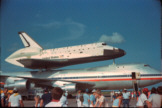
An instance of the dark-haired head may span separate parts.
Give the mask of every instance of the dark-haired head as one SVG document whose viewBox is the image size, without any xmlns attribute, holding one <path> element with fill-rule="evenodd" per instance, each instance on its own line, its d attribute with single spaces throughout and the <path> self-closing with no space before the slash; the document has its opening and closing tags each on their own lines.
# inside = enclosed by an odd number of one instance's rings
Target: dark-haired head
<svg viewBox="0 0 162 108">
<path fill-rule="evenodd" d="M 45 88 L 44 91 L 44 93 L 48 93 L 49 92 L 48 88 Z"/>
<path fill-rule="evenodd" d="M 157 93 L 161 95 L 162 95 L 162 86 L 159 86 L 157 89 Z"/>
<path fill-rule="evenodd" d="M 154 95 L 157 91 L 155 87 L 154 86 L 151 90 L 151 94 L 153 94 L 154 92 Z"/>
<path fill-rule="evenodd" d="M 63 90 L 59 87 L 56 87 L 52 89 L 52 98 L 56 100 L 60 100 L 60 98 L 61 98 L 63 94 Z"/>
</svg>

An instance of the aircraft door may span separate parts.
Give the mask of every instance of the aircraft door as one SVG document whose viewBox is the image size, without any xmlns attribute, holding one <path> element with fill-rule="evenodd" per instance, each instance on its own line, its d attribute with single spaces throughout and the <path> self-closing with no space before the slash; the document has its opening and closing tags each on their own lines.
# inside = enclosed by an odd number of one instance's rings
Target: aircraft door
<svg viewBox="0 0 162 108">
<path fill-rule="evenodd" d="M 140 77 L 140 72 L 132 72 L 132 81 L 133 87 L 135 91 L 138 91 L 138 80 L 140 80 L 141 76 Z"/>
<path fill-rule="evenodd" d="M 141 76 L 140 77 L 140 72 L 132 72 L 132 79 L 135 80 L 140 80 Z"/>
</svg>

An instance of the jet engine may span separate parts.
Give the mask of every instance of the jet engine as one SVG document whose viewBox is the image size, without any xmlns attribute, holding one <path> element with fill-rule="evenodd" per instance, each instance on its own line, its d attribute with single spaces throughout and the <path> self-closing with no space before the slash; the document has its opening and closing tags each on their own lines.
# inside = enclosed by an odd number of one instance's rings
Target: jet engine
<svg viewBox="0 0 162 108">
<path fill-rule="evenodd" d="M 23 79 L 19 80 L 16 80 L 12 83 L 5 84 L 4 87 L 5 88 L 10 89 L 8 90 L 13 90 L 14 87 L 16 87 L 18 91 L 29 90 L 34 88 L 35 86 L 35 84 L 30 82 L 31 81 L 25 80 L 27 79 Z"/>
<path fill-rule="evenodd" d="M 76 84 L 72 83 L 71 84 L 67 84 L 61 87 L 62 89 L 71 93 L 77 92 L 76 91 Z"/>
<path fill-rule="evenodd" d="M 77 86 L 75 83 L 61 81 L 57 81 L 53 83 L 53 87 L 59 87 L 66 91 L 68 91 L 70 93 L 76 92 L 77 88 L 76 90 Z"/>
</svg>

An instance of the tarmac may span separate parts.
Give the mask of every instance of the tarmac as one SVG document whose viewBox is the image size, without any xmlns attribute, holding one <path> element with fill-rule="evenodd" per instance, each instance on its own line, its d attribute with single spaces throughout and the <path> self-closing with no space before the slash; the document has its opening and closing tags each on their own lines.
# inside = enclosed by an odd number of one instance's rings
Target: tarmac
<svg viewBox="0 0 162 108">
<path fill-rule="evenodd" d="M 77 104 L 75 98 L 72 98 L 68 99 L 68 107 L 77 107 Z M 27 100 L 23 101 L 24 103 L 24 107 L 33 107 L 35 103 L 34 100 Z M 137 102 L 136 99 L 131 99 L 130 102 L 129 107 L 135 107 Z M 112 107 L 112 102 L 110 102 L 110 97 L 105 97 L 108 99 L 109 107 Z M 121 105 L 121 107 L 122 107 L 122 106 Z"/>
</svg>

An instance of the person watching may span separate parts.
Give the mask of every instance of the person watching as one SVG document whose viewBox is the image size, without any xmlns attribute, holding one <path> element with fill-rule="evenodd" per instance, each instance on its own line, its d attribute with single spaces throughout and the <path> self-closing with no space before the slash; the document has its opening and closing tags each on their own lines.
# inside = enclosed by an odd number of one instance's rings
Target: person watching
<svg viewBox="0 0 162 108">
<path fill-rule="evenodd" d="M 123 94 L 123 107 L 127 107 L 125 106 L 129 107 L 129 101 L 131 97 L 130 98 L 130 93 L 126 91 L 128 90 L 125 88 Z"/>
<path fill-rule="evenodd" d="M 151 96 L 146 102 L 149 107 L 158 108 L 162 107 L 162 86 L 159 86 L 157 89 L 157 93 L 152 94 Z"/>
<path fill-rule="evenodd" d="M 96 102 L 95 93 L 96 95 L 96 90 L 94 90 L 96 89 L 92 90 L 92 94 L 90 96 L 90 107 L 94 107 Z"/>
<path fill-rule="evenodd" d="M 47 105 L 50 101 L 51 103 L 52 97 L 51 92 L 50 94 L 47 87 L 46 89 L 45 87 L 44 93 L 41 98 L 40 105 L 40 107 L 45 107 L 45 105 Z"/>
<path fill-rule="evenodd" d="M 136 105 L 138 107 L 144 107 L 145 103 L 147 100 L 148 92 L 148 88 L 145 88 L 142 90 L 142 94 L 140 95 Z"/>
<path fill-rule="evenodd" d="M 96 99 L 97 97 L 96 103 L 94 107 L 108 107 L 108 105 L 105 101 L 105 97 L 102 95 L 100 90 L 97 90 L 96 93 Z"/>
<path fill-rule="evenodd" d="M 9 102 L 8 107 L 24 107 L 23 101 L 21 96 L 18 92 L 17 88 L 15 88 L 13 89 L 13 93 L 9 98 Z"/>
<path fill-rule="evenodd" d="M 6 106 L 6 101 L 5 101 L 7 97 L 8 90 L 9 89 L 5 88 L 3 93 L 1 95 L 1 106 L 4 107 Z"/>
<path fill-rule="evenodd" d="M 52 101 L 45 106 L 46 107 L 63 107 L 62 103 L 60 102 L 60 98 L 61 98 L 63 94 L 63 90 L 59 87 L 56 87 L 52 89 L 52 94 L 51 92 L 52 96 Z"/>
</svg>

